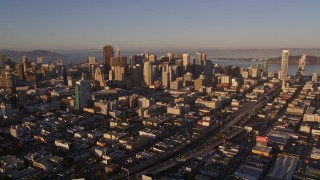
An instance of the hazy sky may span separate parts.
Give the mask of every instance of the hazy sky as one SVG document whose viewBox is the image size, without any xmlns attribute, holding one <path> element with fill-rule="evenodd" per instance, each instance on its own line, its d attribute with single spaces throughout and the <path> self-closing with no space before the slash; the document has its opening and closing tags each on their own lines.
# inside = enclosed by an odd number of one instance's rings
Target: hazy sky
<svg viewBox="0 0 320 180">
<path fill-rule="evenodd" d="M 247 48 L 284 48 L 288 47 L 307 48 L 320 48 L 320 0 L 314 0 L 270 0 L 266 1 L 250 0 L 228 0 L 224 1 L 202 0 L 103 0 L 56 0 L 52 1 L 34 0 L 2 0 L 0 4 L 0 49 L 30 50 L 39 49 L 88 49 L 101 48 L 104 44 L 109 44 L 130 50 L 143 49 L 224 49 Z"/>
</svg>

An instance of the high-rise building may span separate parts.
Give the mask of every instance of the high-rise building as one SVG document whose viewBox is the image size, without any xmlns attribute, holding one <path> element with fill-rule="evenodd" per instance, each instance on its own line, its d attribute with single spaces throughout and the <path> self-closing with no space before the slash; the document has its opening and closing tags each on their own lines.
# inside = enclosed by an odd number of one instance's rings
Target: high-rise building
<svg viewBox="0 0 320 180">
<path fill-rule="evenodd" d="M 18 73 L 18 79 L 21 81 L 25 81 L 24 67 L 23 64 L 19 63 L 17 64 L 16 65 L 16 69 Z"/>
<path fill-rule="evenodd" d="M 153 71 L 152 73 L 153 67 L 152 69 L 153 63 L 149 61 L 146 61 L 144 64 L 143 73 L 144 81 L 148 87 L 149 86 L 153 83 Z"/>
<path fill-rule="evenodd" d="M 137 65 L 132 67 L 132 78 L 134 85 L 138 85 L 139 86 L 143 80 L 143 74 L 142 65 L 138 64 Z"/>
<path fill-rule="evenodd" d="M 62 67 L 62 74 L 64 85 L 68 85 L 67 74 L 67 69 L 64 64 Z"/>
<path fill-rule="evenodd" d="M 5 66 L 5 55 L 0 53 L 0 69 L 3 69 Z"/>
<path fill-rule="evenodd" d="M 96 59 L 93 55 L 92 57 L 89 57 L 89 65 L 95 65 L 96 61 Z"/>
<path fill-rule="evenodd" d="M 143 56 L 141 55 L 132 55 L 131 58 L 131 67 L 136 66 L 138 64 L 142 65 L 143 63 Z"/>
<path fill-rule="evenodd" d="M 112 57 L 111 59 L 110 66 L 111 68 L 114 67 L 118 66 L 123 67 L 125 67 L 126 69 L 127 65 L 127 57 Z"/>
<path fill-rule="evenodd" d="M 188 54 L 184 54 L 182 55 L 183 63 L 184 71 L 187 72 L 188 68 L 188 67 L 190 64 L 190 55 Z"/>
<path fill-rule="evenodd" d="M 205 60 L 206 60 L 206 54 L 205 54 L 201 52 L 196 52 L 195 55 L 195 64 L 198 65 L 203 65 Z"/>
<path fill-rule="evenodd" d="M 194 73 L 194 77 L 197 78 L 198 78 L 200 74 L 203 70 L 204 62 L 206 59 L 206 54 L 205 54 L 201 52 L 196 52 L 195 55 L 195 61 L 193 67 L 194 65 L 194 70 L 193 68 Z"/>
<path fill-rule="evenodd" d="M 256 78 L 260 78 L 261 74 L 261 70 L 259 69 L 253 68 L 251 72 L 252 72 L 251 77 Z"/>
<path fill-rule="evenodd" d="M 104 81 L 104 76 L 102 71 L 100 67 L 99 67 L 97 68 L 96 68 L 94 76 L 94 80 L 99 82 L 100 87 L 101 86 L 104 86 L 105 82 Z"/>
<path fill-rule="evenodd" d="M 144 59 L 148 59 L 149 57 L 149 53 L 147 53 L 146 49 L 142 54 L 142 55 Z"/>
<path fill-rule="evenodd" d="M 169 60 L 174 59 L 174 53 L 170 52 L 168 54 L 167 52 L 167 56 L 169 57 Z"/>
<path fill-rule="evenodd" d="M 288 72 L 288 66 L 289 54 L 289 50 L 283 50 L 282 55 L 281 64 L 281 68 L 279 76 L 280 81 L 281 80 L 287 80 Z"/>
<path fill-rule="evenodd" d="M 2 71 L 1 69 L 0 84 L 0 88 L 7 89 L 7 90 L 10 89 L 12 94 L 13 93 L 14 93 L 16 89 L 17 84 L 16 81 L 16 76 L 12 73 L 10 69 L 3 69 Z"/>
<path fill-rule="evenodd" d="M 170 73 L 167 71 L 163 71 L 162 74 L 162 85 L 163 87 L 170 88 Z"/>
<path fill-rule="evenodd" d="M 318 78 L 319 76 L 317 72 L 313 72 L 312 75 L 312 82 L 318 82 Z"/>
<path fill-rule="evenodd" d="M 37 60 L 37 64 L 42 64 L 43 62 L 43 57 L 37 57 L 36 60 Z"/>
<path fill-rule="evenodd" d="M 212 74 L 213 76 L 213 66 L 212 61 L 208 60 L 205 60 L 204 63 L 204 72 L 210 77 Z"/>
<path fill-rule="evenodd" d="M 110 68 L 110 63 L 111 57 L 114 57 L 114 50 L 112 46 L 108 45 L 107 45 L 103 47 L 103 63 L 105 66 L 104 72 L 105 74 L 109 72 Z"/>
<path fill-rule="evenodd" d="M 24 55 L 22 59 L 23 68 L 25 76 L 27 75 L 27 69 L 29 62 L 27 56 Z"/>
<path fill-rule="evenodd" d="M 153 55 L 149 55 L 149 58 L 148 58 L 150 62 L 151 62 L 155 63 L 157 60 L 157 56 L 152 54 Z"/>
<path fill-rule="evenodd" d="M 90 81 L 86 80 L 85 76 L 86 75 L 82 74 L 82 78 L 81 80 L 76 82 L 75 91 L 75 109 L 80 110 L 84 109 L 82 108 L 86 106 L 87 106 L 88 102 L 91 98 L 91 88 Z"/>
<path fill-rule="evenodd" d="M 269 61 L 265 60 L 263 62 L 262 68 L 262 72 L 267 73 L 268 73 L 268 62 Z"/>
<path fill-rule="evenodd" d="M 121 82 L 125 80 L 125 68 L 120 66 L 116 66 L 115 68 L 114 66 L 114 72 L 115 76 L 114 80 Z"/>
</svg>

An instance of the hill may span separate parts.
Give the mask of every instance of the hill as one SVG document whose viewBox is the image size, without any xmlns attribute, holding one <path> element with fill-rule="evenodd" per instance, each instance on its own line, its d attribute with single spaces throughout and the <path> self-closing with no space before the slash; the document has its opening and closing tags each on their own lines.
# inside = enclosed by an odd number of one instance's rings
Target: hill
<svg viewBox="0 0 320 180">
<path fill-rule="evenodd" d="M 67 57 L 65 56 L 54 52 L 43 50 L 26 51 L 22 51 L 4 50 L 0 50 L 0 53 L 4 54 L 6 58 L 11 57 L 15 59 L 21 59 L 24 55 L 28 57 L 29 58 L 43 57 L 46 58 L 58 58 Z"/>
</svg>

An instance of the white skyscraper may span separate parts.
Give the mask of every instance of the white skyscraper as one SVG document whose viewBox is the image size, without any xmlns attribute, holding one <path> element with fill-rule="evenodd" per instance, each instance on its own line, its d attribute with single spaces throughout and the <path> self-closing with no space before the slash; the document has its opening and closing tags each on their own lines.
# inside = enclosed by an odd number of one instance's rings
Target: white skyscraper
<svg viewBox="0 0 320 180">
<path fill-rule="evenodd" d="M 183 66 L 185 71 L 187 71 L 187 68 L 190 64 L 190 55 L 188 54 L 183 54 Z"/>
<path fill-rule="evenodd" d="M 281 80 L 287 80 L 288 72 L 288 64 L 289 54 L 289 50 L 283 50 L 282 55 L 281 64 L 281 68 L 279 76 L 280 81 Z"/>
<path fill-rule="evenodd" d="M 153 63 L 149 61 L 146 61 L 144 64 L 143 74 L 144 80 L 144 81 L 148 87 L 149 86 L 153 83 L 153 69 L 152 67 Z"/>
</svg>

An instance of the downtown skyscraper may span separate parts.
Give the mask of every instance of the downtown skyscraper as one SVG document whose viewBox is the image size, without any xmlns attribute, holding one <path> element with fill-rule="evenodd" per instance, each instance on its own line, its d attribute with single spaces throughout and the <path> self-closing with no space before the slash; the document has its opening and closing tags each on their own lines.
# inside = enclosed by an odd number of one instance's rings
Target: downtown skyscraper
<svg viewBox="0 0 320 180">
<path fill-rule="evenodd" d="M 103 47 L 103 63 L 105 67 L 104 72 L 105 70 L 104 74 L 107 74 L 110 69 L 110 62 L 112 57 L 114 57 L 114 50 L 113 46 L 107 45 Z"/>
<path fill-rule="evenodd" d="M 282 54 L 281 65 L 281 69 L 279 75 L 279 79 L 281 80 L 285 80 L 283 81 L 287 80 L 288 72 L 288 66 L 289 54 L 289 50 L 283 50 Z"/>
</svg>

